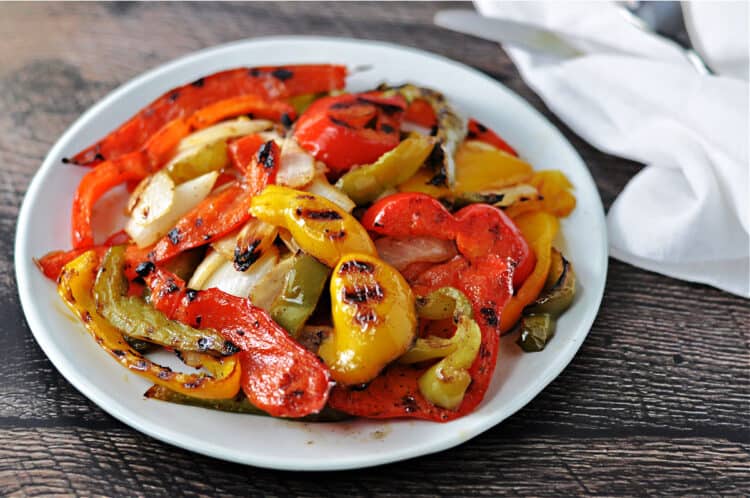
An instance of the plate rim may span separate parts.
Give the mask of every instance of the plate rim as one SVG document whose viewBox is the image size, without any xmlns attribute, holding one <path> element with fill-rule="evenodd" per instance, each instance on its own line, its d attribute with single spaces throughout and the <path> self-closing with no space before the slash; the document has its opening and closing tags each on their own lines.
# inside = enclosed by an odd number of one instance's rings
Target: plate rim
<svg viewBox="0 0 750 498">
<path fill-rule="evenodd" d="M 608 243 L 603 203 L 594 179 L 583 158 L 555 125 L 524 98 L 497 80 L 468 65 L 429 51 L 385 41 L 345 37 L 302 35 L 281 35 L 241 39 L 191 52 L 156 66 L 128 80 L 108 93 L 78 117 L 55 142 L 34 175 L 24 196 L 17 220 L 14 249 L 14 266 L 19 297 L 26 321 L 34 338 L 57 371 L 84 396 L 114 418 L 140 432 L 168 444 L 213 458 L 270 469 L 304 471 L 329 471 L 365 468 L 427 455 L 451 448 L 471 439 L 504 421 L 529 403 L 566 369 L 579 350 L 588 335 L 600 309 L 606 283 L 608 266 Z M 460 434 L 416 446 L 358 457 L 347 457 L 347 461 L 332 462 L 260 457 L 249 451 L 241 456 L 225 454 L 220 445 L 212 445 L 210 441 L 187 439 L 183 433 L 131 416 L 128 409 L 121 413 L 94 384 L 88 383 L 78 371 L 62 357 L 62 353 L 46 338 L 46 334 L 34 330 L 47 330 L 31 305 L 33 298 L 29 274 L 24 269 L 28 267 L 28 256 L 23 254 L 22 248 L 28 245 L 29 227 L 28 219 L 32 212 L 31 200 L 37 197 L 47 171 L 54 166 L 54 158 L 60 155 L 61 149 L 89 120 L 91 116 L 106 108 L 121 95 L 166 71 L 195 59 L 247 44 L 274 42 L 287 43 L 298 43 L 307 41 L 339 43 L 397 50 L 437 60 L 463 71 L 467 71 L 511 93 L 521 106 L 547 124 L 559 137 L 562 146 L 567 147 L 583 166 L 583 173 L 594 188 L 596 209 L 594 215 L 603 229 L 597 254 L 602 258 L 602 277 L 595 289 L 589 289 L 596 294 L 595 305 L 586 309 L 579 326 L 586 330 L 564 360 L 556 363 L 554 368 L 513 398 L 513 403 L 502 418 L 487 417 Z"/>
</svg>

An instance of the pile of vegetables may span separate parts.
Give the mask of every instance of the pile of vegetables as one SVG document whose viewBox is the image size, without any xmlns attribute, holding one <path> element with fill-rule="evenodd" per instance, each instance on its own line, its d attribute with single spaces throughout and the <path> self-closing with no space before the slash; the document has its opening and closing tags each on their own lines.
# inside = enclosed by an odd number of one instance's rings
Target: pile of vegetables
<svg viewBox="0 0 750 498">
<path fill-rule="evenodd" d="M 496 366 L 500 333 L 520 329 L 518 344 L 526 351 L 540 351 L 553 336 L 555 319 L 571 304 L 576 290 L 573 267 L 553 245 L 560 223 L 576 206 L 571 185 L 560 171 L 535 171 L 501 137 L 475 120 L 465 120 L 440 92 L 410 84 L 380 87 L 364 93 L 345 93 L 346 68 L 334 64 L 233 69 L 208 76 L 165 93 L 112 133 L 64 162 L 88 168 L 73 198 L 72 250 L 52 252 L 36 261 L 46 276 L 57 282 L 59 294 L 103 348 L 121 365 L 155 383 L 145 396 L 166 401 L 228 411 L 324 421 L 353 416 L 376 418 L 407 417 L 445 422 L 472 412 L 484 397 Z M 99 198 L 123 183 L 132 192 L 125 209 L 130 218 L 122 231 L 96 242 L 91 220 Z M 176 372 L 147 358 L 155 348 L 171 349 L 192 372 Z"/>
</svg>

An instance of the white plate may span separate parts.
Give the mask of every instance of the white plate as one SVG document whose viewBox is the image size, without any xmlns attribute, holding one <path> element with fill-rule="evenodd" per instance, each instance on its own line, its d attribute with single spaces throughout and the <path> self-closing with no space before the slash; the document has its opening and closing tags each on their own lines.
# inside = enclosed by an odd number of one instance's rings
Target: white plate
<svg viewBox="0 0 750 498">
<path fill-rule="evenodd" d="M 83 115 L 55 144 L 29 187 L 19 218 L 15 250 L 15 264 L 21 303 L 36 340 L 61 374 L 94 403 L 127 425 L 170 444 L 221 459 L 268 468 L 296 470 L 326 470 L 358 468 L 406 459 L 453 447 L 489 429 L 523 407 L 566 367 L 586 337 L 602 299 L 607 267 L 607 246 L 602 204 L 588 170 L 576 152 L 560 133 L 526 102 L 495 81 L 466 66 L 427 52 L 378 42 L 311 37 L 276 37 L 241 41 L 195 53 L 148 72 L 115 90 Z M 332 424 L 308 424 L 253 416 L 230 414 L 148 400 L 142 396 L 149 384 L 116 364 L 69 314 L 50 283 L 34 266 L 31 259 L 54 249 L 70 247 L 69 232 L 70 209 L 73 192 L 86 169 L 61 164 L 61 160 L 95 141 L 166 90 L 216 71 L 237 66 L 282 64 L 328 62 L 357 66 L 372 65 L 372 70 L 353 74 L 347 84 L 354 90 L 367 89 L 383 81 L 394 83 L 410 81 L 440 89 L 465 112 L 496 130 L 538 169 L 560 168 L 575 185 L 578 207 L 562 224 L 565 240 L 565 253 L 575 265 L 581 288 L 573 306 L 559 321 L 556 337 L 542 353 L 523 354 L 510 337 L 503 338 L 497 372 L 483 403 L 472 415 L 444 424 L 405 420 L 381 422 L 363 420 Z"/>
</svg>

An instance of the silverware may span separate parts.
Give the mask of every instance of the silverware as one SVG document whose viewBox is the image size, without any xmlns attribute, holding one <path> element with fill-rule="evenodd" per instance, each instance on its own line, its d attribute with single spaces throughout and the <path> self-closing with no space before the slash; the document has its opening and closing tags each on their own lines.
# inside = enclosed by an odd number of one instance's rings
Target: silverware
<svg viewBox="0 0 750 498">
<path fill-rule="evenodd" d="M 694 48 L 689 37 L 684 19 L 681 3 L 677 1 L 627 1 L 621 3 L 621 12 L 627 21 L 640 29 L 666 38 L 678 45 L 684 52 L 686 57 L 689 61 L 700 74 L 715 74 Z"/>
<path fill-rule="evenodd" d="M 536 52 L 550 54 L 565 58 L 581 56 L 588 51 L 594 51 L 614 53 L 628 53 L 621 49 L 588 39 L 572 36 L 562 37 L 555 32 L 524 23 L 502 19 L 484 17 L 473 10 L 465 9 L 451 9 L 438 11 L 434 18 L 434 23 L 438 26 L 469 35 L 519 47 Z"/>
</svg>

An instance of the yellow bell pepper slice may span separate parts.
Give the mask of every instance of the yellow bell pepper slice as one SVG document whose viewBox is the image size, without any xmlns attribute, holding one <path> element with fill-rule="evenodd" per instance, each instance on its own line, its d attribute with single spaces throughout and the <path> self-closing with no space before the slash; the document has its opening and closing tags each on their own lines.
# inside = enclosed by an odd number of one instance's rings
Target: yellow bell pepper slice
<svg viewBox="0 0 750 498">
<path fill-rule="evenodd" d="M 429 182 L 435 175 L 433 171 L 426 167 L 422 167 L 410 178 L 396 187 L 401 192 L 416 192 L 426 194 L 436 198 L 447 198 L 451 197 L 451 192 L 449 188 L 441 185 L 435 185 Z"/>
<path fill-rule="evenodd" d="M 552 258 L 552 244 L 559 228 L 559 221 L 555 216 L 545 211 L 533 211 L 521 215 L 513 220 L 534 253 L 536 257 L 536 263 L 534 269 L 518 291 L 510 300 L 502 312 L 500 323 L 500 328 L 502 332 L 508 331 L 518 322 L 525 307 L 535 301 L 544 287 L 550 270 Z"/>
<path fill-rule="evenodd" d="M 527 182 L 532 178 L 533 172 L 532 166 L 523 160 L 484 142 L 473 140 L 469 140 L 462 143 L 456 154 L 456 182 L 455 191 L 459 193 L 478 192 L 507 187 L 515 184 Z"/>
<path fill-rule="evenodd" d="M 271 184 L 251 200 L 250 212 L 255 217 L 270 224 L 284 228 L 289 231 L 299 246 L 306 252 L 330 267 L 334 266 L 344 254 L 355 253 L 377 255 L 375 247 L 368 233 L 354 217 L 329 200 L 314 194 Z"/>
<path fill-rule="evenodd" d="M 82 321 L 97 343 L 123 366 L 155 383 L 180 393 L 205 399 L 222 399 L 234 397 L 240 390 L 241 371 L 239 362 L 236 355 L 221 359 L 210 359 L 206 354 L 203 366 L 215 376 L 175 372 L 152 362 L 131 348 L 125 340 L 120 330 L 111 325 L 98 311 L 92 293 L 99 263 L 99 258 L 94 251 L 87 251 L 66 265 L 63 269 L 59 279 L 58 292 L 67 305 Z"/>
<path fill-rule="evenodd" d="M 368 254 L 346 254 L 336 266 L 331 277 L 330 289 L 334 330 L 321 344 L 318 354 L 331 371 L 332 378 L 341 384 L 354 385 L 371 381 L 389 363 L 404 354 L 414 341 L 416 330 L 415 298 L 408 284 L 397 270 L 381 260 Z"/>
</svg>

